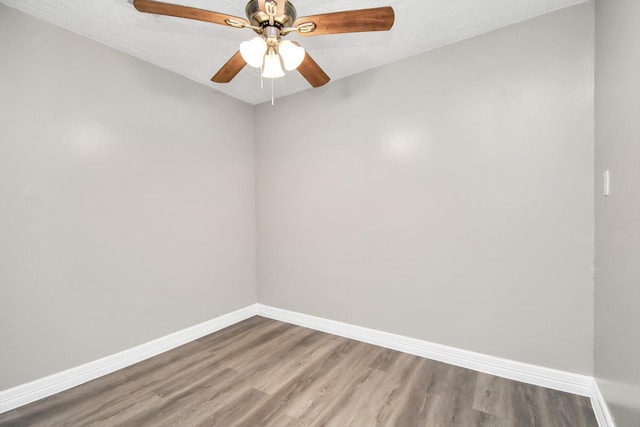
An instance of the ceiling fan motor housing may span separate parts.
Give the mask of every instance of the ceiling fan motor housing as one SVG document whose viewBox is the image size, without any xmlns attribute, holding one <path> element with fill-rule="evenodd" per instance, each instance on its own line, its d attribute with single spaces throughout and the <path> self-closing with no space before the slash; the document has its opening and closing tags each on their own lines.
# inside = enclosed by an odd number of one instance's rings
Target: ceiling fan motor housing
<svg viewBox="0 0 640 427">
<path fill-rule="evenodd" d="M 245 9 L 246 15 L 249 21 L 252 26 L 261 27 L 261 28 L 269 25 L 269 16 L 267 13 L 260 9 L 258 0 L 249 0 Z M 286 27 L 291 26 L 297 17 L 296 9 L 288 0 L 279 0 L 285 2 L 284 13 L 282 16 L 273 16 L 274 25 L 280 29 Z M 262 34 L 257 30 L 253 30 L 260 34 Z"/>
</svg>

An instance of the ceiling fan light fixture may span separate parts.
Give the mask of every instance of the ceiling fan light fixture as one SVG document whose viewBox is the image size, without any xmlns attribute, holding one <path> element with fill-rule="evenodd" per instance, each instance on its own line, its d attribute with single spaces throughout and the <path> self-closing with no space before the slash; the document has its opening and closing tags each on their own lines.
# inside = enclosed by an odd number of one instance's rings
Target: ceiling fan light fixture
<svg viewBox="0 0 640 427">
<path fill-rule="evenodd" d="M 301 47 L 288 40 L 284 40 L 279 43 L 279 53 L 282 58 L 284 64 L 284 68 L 289 71 L 297 69 L 304 59 L 305 55 L 306 55 L 305 50 Z"/>
<path fill-rule="evenodd" d="M 264 67 L 261 75 L 265 78 L 276 78 L 283 77 L 285 74 L 280 62 L 280 57 L 275 51 L 272 47 L 264 58 Z"/>
<path fill-rule="evenodd" d="M 261 37 L 258 36 L 248 41 L 245 41 L 240 44 L 240 52 L 242 57 L 248 65 L 253 67 L 258 68 L 262 67 L 265 54 L 267 50 L 267 45 L 265 40 Z"/>
</svg>

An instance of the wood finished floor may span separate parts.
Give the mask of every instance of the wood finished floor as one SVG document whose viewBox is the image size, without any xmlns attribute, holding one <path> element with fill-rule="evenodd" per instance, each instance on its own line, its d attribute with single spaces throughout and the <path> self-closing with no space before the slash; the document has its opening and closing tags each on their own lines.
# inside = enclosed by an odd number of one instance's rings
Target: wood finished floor
<svg viewBox="0 0 640 427">
<path fill-rule="evenodd" d="M 0 426 L 361 426 L 443 426 L 503 426 L 598 427 L 588 398 L 525 384 L 260 317 L 254 317 L 230 327 L 158 356 L 69 390 L 0 415 Z"/>
</svg>

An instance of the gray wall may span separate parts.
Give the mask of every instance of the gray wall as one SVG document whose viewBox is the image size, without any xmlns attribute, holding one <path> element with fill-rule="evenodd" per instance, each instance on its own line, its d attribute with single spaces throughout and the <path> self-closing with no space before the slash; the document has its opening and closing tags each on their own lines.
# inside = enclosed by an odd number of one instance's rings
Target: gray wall
<svg viewBox="0 0 640 427">
<path fill-rule="evenodd" d="M 285 120 L 286 135 L 281 138 L 259 138 L 256 143 L 257 181 L 259 301 L 270 305 L 503 357 L 584 374 L 592 374 L 593 306 L 593 9 L 583 4 L 332 83 L 324 88 L 277 100 L 275 107 L 265 104 L 256 107 L 256 132 L 261 132 Z"/>
<path fill-rule="evenodd" d="M 618 426 L 640 426 L 640 162 L 640 17 L 640 3 L 636 0 L 597 0 L 596 5 L 596 167 L 595 173 L 596 211 L 596 281 L 595 304 L 595 373 L 599 386 L 615 417 Z M 611 170 L 611 194 L 607 198 L 602 196 L 602 175 L 605 170 Z"/>
<path fill-rule="evenodd" d="M 255 263 L 254 151 L 251 107 L 172 74 L 65 31 L 53 27 L 0 5 L 0 350 L 0 390 L 103 357 L 256 302 Z"/>
<path fill-rule="evenodd" d="M 255 302 L 267 304 L 517 360 L 587 374 L 592 374 L 593 148 L 593 12 L 583 4 L 333 83 L 326 87 L 253 108 L 147 64 L 0 6 L 0 253 L 0 367 L 0 390 L 105 356 Z M 256 179 L 254 184 L 254 137 L 283 119 L 287 118 L 285 139 L 256 138 Z M 255 199 L 258 211 L 258 278 L 260 295 L 256 295 Z"/>
</svg>

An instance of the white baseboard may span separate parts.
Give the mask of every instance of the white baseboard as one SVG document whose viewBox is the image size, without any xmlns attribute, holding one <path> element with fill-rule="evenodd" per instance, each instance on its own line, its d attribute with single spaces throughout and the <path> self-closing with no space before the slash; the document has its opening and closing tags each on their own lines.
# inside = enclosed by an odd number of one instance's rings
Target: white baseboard
<svg viewBox="0 0 640 427">
<path fill-rule="evenodd" d="M 49 396 L 87 382 L 157 355 L 244 320 L 257 314 L 257 303 L 205 322 L 168 335 L 135 347 L 76 367 L 18 386 L 0 392 L 0 413 L 4 412 Z"/>
<path fill-rule="evenodd" d="M 593 381 L 592 377 L 509 360 L 407 337 L 299 313 L 264 305 L 258 304 L 258 314 L 265 317 L 290 323 L 399 351 L 506 378 L 584 396 L 591 396 Z"/>
<path fill-rule="evenodd" d="M 615 427 L 615 423 L 613 418 L 610 412 L 607 404 L 599 388 L 596 380 L 594 379 L 592 384 L 592 388 L 591 399 L 592 405 L 599 427 Z"/>
<path fill-rule="evenodd" d="M 590 396 L 600 427 L 616 427 L 596 383 L 592 377 L 542 367 L 459 349 L 399 335 L 375 330 L 259 304 L 254 304 L 244 308 L 107 357 L 0 392 L 0 413 L 4 412 L 49 396 L 87 382 L 157 355 L 251 317 L 257 315 L 345 337 L 447 363 L 527 383 L 585 396 Z"/>
</svg>

